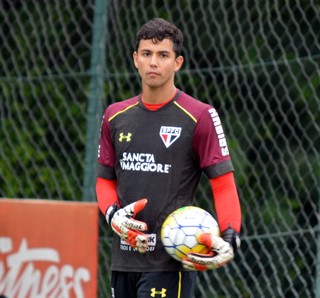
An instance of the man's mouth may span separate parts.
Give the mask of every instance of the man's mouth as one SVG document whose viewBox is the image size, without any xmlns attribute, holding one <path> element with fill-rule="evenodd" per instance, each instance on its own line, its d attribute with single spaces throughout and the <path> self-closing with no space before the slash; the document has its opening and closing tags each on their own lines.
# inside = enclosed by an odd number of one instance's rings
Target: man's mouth
<svg viewBox="0 0 320 298">
<path fill-rule="evenodd" d="M 157 76 L 160 74 L 157 72 L 148 72 L 147 75 L 150 76 Z"/>
</svg>

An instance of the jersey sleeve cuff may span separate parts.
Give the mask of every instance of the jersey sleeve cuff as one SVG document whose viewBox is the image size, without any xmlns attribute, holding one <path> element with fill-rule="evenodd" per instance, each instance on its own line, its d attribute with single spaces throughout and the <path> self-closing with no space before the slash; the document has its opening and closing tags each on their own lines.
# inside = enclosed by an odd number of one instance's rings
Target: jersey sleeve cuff
<svg viewBox="0 0 320 298">
<path fill-rule="evenodd" d="M 110 180 L 115 180 L 116 178 L 116 176 L 114 168 L 102 165 L 103 164 L 98 164 L 97 169 L 97 177 L 98 177 Z"/>
<path fill-rule="evenodd" d="M 209 179 L 217 177 L 226 173 L 234 171 L 234 169 L 231 160 L 225 160 L 220 163 L 213 165 L 207 167 L 203 169 L 204 173 L 206 174 Z"/>
</svg>

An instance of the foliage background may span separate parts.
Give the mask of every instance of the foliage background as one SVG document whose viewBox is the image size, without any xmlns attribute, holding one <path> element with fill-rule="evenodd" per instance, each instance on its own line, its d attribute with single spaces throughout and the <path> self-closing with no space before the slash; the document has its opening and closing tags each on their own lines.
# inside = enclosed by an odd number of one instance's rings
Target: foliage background
<svg viewBox="0 0 320 298">
<path fill-rule="evenodd" d="M 88 154 L 95 155 L 96 135 L 88 134 L 88 123 L 92 122 L 97 132 L 103 109 L 109 104 L 132 96 L 140 91 L 139 79 L 132 63 L 131 53 L 134 49 L 135 31 L 148 19 L 160 16 L 173 22 L 183 31 L 185 38 L 183 53 L 185 60 L 184 68 L 177 74 L 176 85 L 186 92 L 217 107 L 222 119 L 232 155 L 243 212 L 242 248 L 234 263 L 216 272 L 200 274 L 196 297 L 312 297 L 319 292 L 319 232 L 320 122 L 320 84 L 319 1 L 260 1 L 256 0 L 236 1 L 227 0 L 181 1 L 100 1 L 106 10 L 94 10 L 99 1 L 82 1 L 1 0 L 0 8 L 0 197 L 66 200 L 95 200 L 93 183 L 86 185 L 85 180 L 88 175 L 94 177 L 95 163 L 89 163 Z M 109 295 L 108 267 L 110 247 L 110 233 L 101 217 L 100 258 L 100 281 L 99 298 Z M 204 176 L 197 194 L 197 204 L 214 212 L 210 189 Z M 93 26 L 100 12 L 105 26 Z M 101 42 L 94 43 L 94 32 L 100 32 Z M 102 87 L 95 99 L 93 90 L 101 83 Z M 89 110 L 93 100 L 97 102 L 95 112 Z M 90 196 L 84 196 L 88 187 Z"/>
</svg>

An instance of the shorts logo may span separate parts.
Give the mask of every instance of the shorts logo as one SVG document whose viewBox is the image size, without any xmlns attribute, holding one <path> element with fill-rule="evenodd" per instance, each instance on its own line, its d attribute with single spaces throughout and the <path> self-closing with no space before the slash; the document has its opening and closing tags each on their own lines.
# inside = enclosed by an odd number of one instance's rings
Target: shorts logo
<svg viewBox="0 0 320 298">
<path fill-rule="evenodd" d="M 166 147 L 167 148 L 169 148 L 180 136 L 182 128 L 180 127 L 162 126 L 161 125 L 160 132 L 161 133 L 159 133 L 162 140 Z"/>
<path fill-rule="evenodd" d="M 119 142 L 123 142 L 121 141 L 126 140 L 126 142 L 130 142 L 131 140 L 132 133 L 129 132 L 127 135 L 124 135 L 124 134 L 122 131 L 119 136 Z"/>
<path fill-rule="evenodd" d="M 164 288 L 161 289 L 161 291 L 156 291 L 156 288 L 152 288 L 151 291 L 151 292 L 150 296 L 152 297 L 156 297 L 156 295 L 160 295 L 160 297 L 165 297 L 167 296 L 166 293 L 167 290 Z"/>
</svg>

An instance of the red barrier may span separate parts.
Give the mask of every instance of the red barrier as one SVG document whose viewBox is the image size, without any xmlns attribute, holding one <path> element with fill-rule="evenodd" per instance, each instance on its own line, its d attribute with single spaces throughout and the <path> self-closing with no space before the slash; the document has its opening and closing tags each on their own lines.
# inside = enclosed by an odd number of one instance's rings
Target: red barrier
<svg viewBox="0 0 320 298">
<path fill-rule="evenodd" d="M 40 298 L 78 298 L 87 297 L 92 298 L 97 297 L 98 240 L 98 207 L 96 203 L 69 202 L 61 201 L 0 199 L 0 296 L 11 298 L 31 298 L 35 297 Z"/>
</svg>

